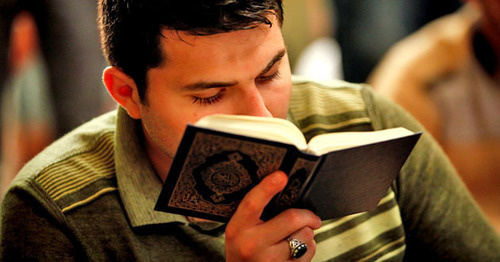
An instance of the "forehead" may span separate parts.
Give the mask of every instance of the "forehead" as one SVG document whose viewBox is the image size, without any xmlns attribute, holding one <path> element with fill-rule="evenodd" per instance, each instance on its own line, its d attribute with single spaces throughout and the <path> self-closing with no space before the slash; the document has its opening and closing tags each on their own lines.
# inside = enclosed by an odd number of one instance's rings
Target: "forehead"
<svg viewBox="0 0 500 262">
<path fill-rule="evenodd" d="M 279 25 L 274 23 L 272 27 L 268 25 L 262 24 L 255 28 L 211 35 L 193 35 L 183 31 L 167 30 L 162 31 L 161 47 L 164 59 L 162 64 L 158 69 L 163 71 L 164 76 L 170 75 L 174 81 L 190 80 L 194 77 L 205 78 L 214 77 L 223 73 L 232 74 L 236 77 L 243 72 L 253 72 L 257 70 L 261 70 L 278 51 L 284 49 L 284 44 Z"/>
<path fill-rule="evenodd" d="M 192 54 L 196 51 L 202 51 L 216 53 L 222 53 L 239 50 L 239 53 L 263 46 L 269 48 L 273 46 L 282 44 L 281 29 L 277 25 L 270 26 L 264 24 L 252 29 L 235 31 L 210 35 L 194 35 L 184 31 L 164 30 L 162 32 L 163 37 L 161 43 L 161 47 L 166 53 L 167 60 L 173 56 L 183 54 Z M 241 47 L 233 51 L 232 47 Z M 203 55 L 203 53 L 194 53 L 198 55 Z"/>
</svg>

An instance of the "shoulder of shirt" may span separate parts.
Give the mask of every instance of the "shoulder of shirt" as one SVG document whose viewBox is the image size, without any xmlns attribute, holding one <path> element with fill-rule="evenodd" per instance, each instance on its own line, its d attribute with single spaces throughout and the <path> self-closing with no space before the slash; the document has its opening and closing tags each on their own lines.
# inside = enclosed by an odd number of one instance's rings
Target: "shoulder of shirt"
<svg viewBox="0 0 500 262">
<path fill-rule="evenodd" d="M 114 143 L 116 115 L 116 111 L 112 111 L 96 118 L 86 123 L 59 139 L 39 154 L 24 167 L 13 182 L 11 187 L 19 187 L 31 190 L 41 198 L 56 204 L 62 212 L 66 212 L 77 207 L 90 203 L 106 194 L 117 190 L 114 163 Z"/>
<path fill-rule="evenodd" d="M 371 95 L 371 89 L 365 84 L 359 84 L 351 83 L 340 80 L 316 81 L 301 77 L 293 76 L 293 83 L 292 93 L 290 101 L 290 116 L 292 121 L 299 127 L 306 137 L 311 137 L 320 133 L 356 130 L 370 130 L 372 121 L 368 107 L 371 103 L 366 101 Z"/>
</svg>

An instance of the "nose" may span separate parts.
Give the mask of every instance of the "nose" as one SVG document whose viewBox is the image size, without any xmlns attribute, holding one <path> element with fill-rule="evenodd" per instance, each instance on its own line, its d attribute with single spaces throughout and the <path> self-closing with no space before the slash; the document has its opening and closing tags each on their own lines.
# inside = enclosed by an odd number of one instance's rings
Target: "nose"
<svg viewBox="0 0 500 262">
<path fill-rule="evenodd" d="M 260 91 L 255 85 L 251 87 L 247 88 L 243 91 L 243 95 L 240 101 L 236 102 L 239 109 L 239 114 L 243 115 L 256 116 L 268 117 L 272 117 L 271 113 L 268 109 L 265 102 L 266 102 Z"/>
</svg>

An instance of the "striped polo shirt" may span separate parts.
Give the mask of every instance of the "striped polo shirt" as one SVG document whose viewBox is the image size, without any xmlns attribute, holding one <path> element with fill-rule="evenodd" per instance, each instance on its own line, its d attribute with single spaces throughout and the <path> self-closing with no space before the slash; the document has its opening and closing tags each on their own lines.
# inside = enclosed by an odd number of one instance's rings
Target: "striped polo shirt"
<svg viewBox="0 0 500 262">
<path fill-rule="evenodd" d="M 51 145 L 23 168 L 11 185 L 2 203 L 0 253 L 5 258 L 39 258 L 43 256 L 52 260 L 117 261 L 224 261 L 224 225 L 217 223 L 191 223 L 184 216 L 154 211 L 154 206 L 162 188 L 162 183 L 152 166 L 145 152 L 140 122 L 129 117 L 124 109 L 120 108 L 83 125 Z M 454 254 L 471 259 L 470 250 L 478 249 L 480 254 L 491 255 L 490 248 L 498 244 L 489 233 L 481 234 L 484 238 L 475 237 L 474 233 L 489 231 L 459 181 L 453 177 L 453 171 L 437 146 L 429 137 L 423 137 L 402 171 L 405 175 L 400 175 L 375 210 L 324 222 L 322 227 L 315 232 L 317 247 L 314 261 L 353 261 L 402 260 L 409 250 L 408 241 L 428 242 L 433 254 L 444 255 Z M 376 100 L 368 87 L 341 82 L 315 83 L 300 79 L 294 79 L 288 119 L 300 128 L 307 138 L 327 132 L 382 129 L 405 123 L 407 128 L 415 130 L 421 127 L 384 100 Z M 466 220 L 449 219 L 442 207 L 443 203 L 453 212 L 459 212 Z M 467 241 L 457 236 L 451 222 Z M 475 225 L 474 230 L 465 230 L 470 225 Z"/>
<path fill-rule="evenodd" d="M 162 183 L 149 162 L 141 141 L 142 135 L 139 122 L 130 118 L 124 109 L 119 108 L 117 112 L 111 112 L 84 125 L 55 143 L 24 169 L 29 169 L 38 192 L 55 211 L 81 241 L 88 242 L 85 246 L 93 251 L 84 251 L 90 259 L 100 259 L 104 252 L 100 246 L 105 245 L 99 240 L 85 238 L 92 234 L 75 225 L 91 222 L 74 216 L 85 210 L 105 210 L 101 203 L 111 196 L 124 207 L 121 213 L 111 212 L 109 219 L 120 221 L 126 220 L 123 226 L 131 230 L 165 224 L 175 224 L 187 227 L 215 228 L 221 224 L 191 223 L 183 216 L 154 211 L 154 206 L 162 187 Z M 404 233 L 398 207 L 393 192 L 389 191 L 375 210 L 330 221 L 324 221 L 324 225 L 316 231 L 317 251 L 314 259 L 318 261 L 333 260 L 371 260 L 388 257 L 401 259 L 404 251 Z M 315 84 L 295 79 L 290 104 L 289 119 L 300 128 L 307 138 L 326 132 L 357 130 L 373 130 L 372 122 L 364 101 L 362 87 L 341 82 L 333 84 Z M 209 237 L 213 243 L 212 252 L 219 254 L 214 257 L 224 258 L 224 235 L 222 230 L 217 235 Z M 201 238 L 207 232 L 195 230 L 194 238 Z M 127 245 L 137 245 L 132 239 L 124 238 Z M 183 250 L 182 256 L 187 257 L 194 255 Z M 135 257 L 148 254 L 142 250 Z M 178 258 L 178 253 L 166 254 Z M 104 227 L 109 227 L 106 222 L 101 222 Z M 108 230 L 100 230 L 103 235 Z"/>
</svg>

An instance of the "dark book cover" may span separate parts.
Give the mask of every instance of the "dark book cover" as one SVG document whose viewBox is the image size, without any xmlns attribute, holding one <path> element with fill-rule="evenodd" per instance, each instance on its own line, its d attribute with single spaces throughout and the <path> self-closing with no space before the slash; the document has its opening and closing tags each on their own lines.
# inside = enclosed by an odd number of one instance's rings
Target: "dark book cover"
<svg viewBox="0 0 500 262">
<path fill-rule="evenodd" d="M 420 133 L 380 142 L 338 150 L 319 156 L 300 151 L 293 145 L 267 140 L 231 134 L 188 125 L 173 162 L 154 210 L 224 222 L 228 221 L 247 192 L 261 181 L 263 177 L 278 169 L 289 174 L 289 180 L 284 190 L 271 201 L 261 217 L 266 220 L 287 208 L 294 207 L 310 209 L 324 220 L 370 210 L 375 208 L 399 172 L 420 136 Z"/>
</svg>

